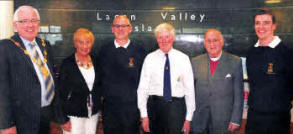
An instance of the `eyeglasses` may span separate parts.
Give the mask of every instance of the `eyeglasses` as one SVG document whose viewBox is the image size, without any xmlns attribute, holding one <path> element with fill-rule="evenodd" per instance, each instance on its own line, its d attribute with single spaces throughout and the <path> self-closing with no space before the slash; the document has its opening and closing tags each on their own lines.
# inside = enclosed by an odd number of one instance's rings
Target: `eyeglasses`
<svg viewBox="0 0 293 134">
<path fill-rule="evenodd" d="M 35 24 L 39 23 L 40 20 L 34 20 L 36 19 L 29 20 L 25 19 L 23 20 L 15 21 L 20 23 L 23 24 L 29 24 L 30 23 Z"/>
<path fill-rule="evenodd" d="M 209 44 L 214 43 L 216 43 L 220 41 L 220 39 L 214 39 L 210 40 L 208 39 L 204 41 Z"/>
<path fill-rule="evenodd" d="M 115 24 L 111 26 L 114 26 L 112 27 L 119 28 L 119 27 L 124 28 L 131 26 L 129 25 L 119 25 Z"/>
</svg>

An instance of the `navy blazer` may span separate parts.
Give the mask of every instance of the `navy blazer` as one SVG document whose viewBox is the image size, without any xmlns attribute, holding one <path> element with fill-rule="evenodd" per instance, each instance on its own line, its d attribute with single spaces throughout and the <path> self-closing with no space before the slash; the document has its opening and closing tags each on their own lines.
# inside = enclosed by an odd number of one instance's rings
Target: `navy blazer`
<svg viewBox="0 0 293 134">
<path fill-rule="evenodd" d="M 29 56 L 25 54 L 23 50 L 16 46 L 12 41 L 8 40 L 2 40 L 0 43 L 0 94 L 0 129 L 9 128 L 16 125 L 18 134 L 35 134 L 39 131 L 40 123 L 41 101 L 41 86 L 37 75 L 32 62 Z M 48 54 L 47 59 L 47 64 L 52 75 L 53 65 L 53 58 L 51 54 L 51 48 L 49 42 L 46 41 L 46 48 L 42 47 L 42 42 L 40 38 L 36 38 L 36 41 L 42 52 L 45 48 Z M 57 112 L 54 106 L 58 106 L 58 102 L 55 96 L 48 112 L 47 118 L 54 120 L 54 119 L 60 118 L 56 116 Z M 20 37 L 16 34 L 11 38 L 17 42 L 25 49 L 24 45 Z M 55 94 L 56 97 L 59 94 Z"/>
<path fill-rule="evenodd" d="M 100 92 L 98 88 L 98 70 L 96 66 L 96 59 L 92 54 L 91 57 L 92 61 L 95 72 L 95 78 L 93 87 L 92 91 L 89 91 L 89 89 L 84 78 L 79 69 L 77 64 L 76 63 L 75 56 L 73 53 L 72 55 L 65 59 L 64 59 L 60 68 L 60 75 L 58 81 L 59 85 L 58 89 L 60 92 L 60 96 L 63 103 L 62 104 L 65 113 L 63 114 L 68 115 L 82 117 L 88 117 L 87 100 L 87 98 L 91 92 L 92 96 L 93 104 L 94 104 L 92 114 L 93 114 L 97 113 L 101 106 L 101 97 Z"/>
</svg>

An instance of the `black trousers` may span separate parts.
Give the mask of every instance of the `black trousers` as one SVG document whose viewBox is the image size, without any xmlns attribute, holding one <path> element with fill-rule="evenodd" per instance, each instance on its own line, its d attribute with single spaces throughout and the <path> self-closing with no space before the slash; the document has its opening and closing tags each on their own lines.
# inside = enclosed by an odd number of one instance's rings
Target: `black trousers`
<svg viewBox="0 0 293 134">
<path fill-rule="evenodd" d="M 185 99 L 183 98 L 178 98 L 172 97 L 172 101 L 166 102 L 164 101 L 163 97 L 155 96 L 150 96 L 148 100 L 148 114 L 150 122 L 150 128 L 151 134 L 184 134 L 181 130 L 185 121 L 186 109 Z"/>
<path fill-rule="evenodd" d="M 40 125 L 40 126 L 38 134 L 50 134 L 50 121 L 51 121 L 53 117 L 53 113 L 52 106 L 48 106 L 46 107 L 42 107 L 41 110 Z"/>
<path fill-rule="evenodd" d="M 246 127 L 245 134 L 290 134 L 290 113 L 289 109 L 287 112 L 273 112 L 275 113 L 260 112 L 252 110 L 249 109 L 247 117 L 247 122 Z"/>
<path fill-rule="evenodd" d="M 137 107 L 137 102 L 121 103 L 120 104 L 116 103 L 109 103 L 106 101 L 104 102 L 103 111 L 103 124 L 104 134 L 139 134 L 139 129 L 140 124 L 139 111 Z"/>
<path fill-rule="evenodd" d="M 119 126 L 117 127 L 112 128 L 110 127 L 103 127 L 104 134 L 139 134 L 139 126 Z"/>
</svg>

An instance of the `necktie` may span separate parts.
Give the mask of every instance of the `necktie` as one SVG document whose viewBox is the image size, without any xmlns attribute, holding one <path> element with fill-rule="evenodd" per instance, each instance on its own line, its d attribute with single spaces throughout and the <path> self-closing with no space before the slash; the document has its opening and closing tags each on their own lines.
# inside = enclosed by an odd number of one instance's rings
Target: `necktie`
<svg viewBox="0 0 293 134">
<path fill-rule="evenodd" d="M 41 72 L 44 80 L 45 82 L 45 91 L 46 93 L 45 98 L 50 104 L 53 98 L 55 93 L 54 94 L 54 89 L 53 80 L 48 69 L 45 65 L 46 65 L 39 55 L 37 51 L 37 46 L 33 43 L 31 43 L 30 46 L 31 46 L 32 54 L 32 58 L 33 62 L 35 62 L 37 64 L 38 68 Z"/>
<path fill-rule="evenodd" d="M 170 73 L 170 66 L 169 61 L 168 54 L 165 54 L 166 58 L 164 70 L 164 85 L 163 89 L 164 91 L 163 93 L 164 99 L 166 102 L 171 100 L 171 88 Z"/>
</svg>

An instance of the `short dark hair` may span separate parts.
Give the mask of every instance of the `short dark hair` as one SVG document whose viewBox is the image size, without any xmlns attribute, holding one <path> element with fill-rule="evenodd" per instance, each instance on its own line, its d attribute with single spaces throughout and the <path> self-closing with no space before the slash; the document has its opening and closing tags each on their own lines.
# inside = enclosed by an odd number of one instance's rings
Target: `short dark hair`
<svg viewBox="0 0 293 134">
<path fill-rule="evenodd" d="M 271 15 L 273 24 L 276 24 L 276 18 L 274 14 L 271 10 L 266 8 L 261 8 L 263 9 L 258 9 L 255 14 L 254 17 L 254 22 L 256 17 L 256 16 L 261 15 L 262 15 L 266 14 Z"/>
</svg>

